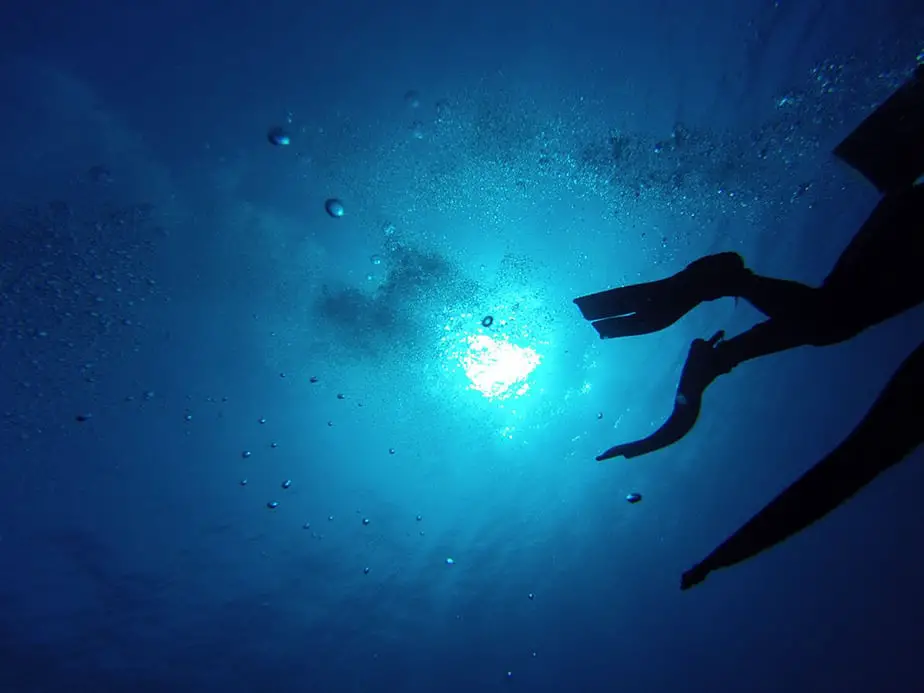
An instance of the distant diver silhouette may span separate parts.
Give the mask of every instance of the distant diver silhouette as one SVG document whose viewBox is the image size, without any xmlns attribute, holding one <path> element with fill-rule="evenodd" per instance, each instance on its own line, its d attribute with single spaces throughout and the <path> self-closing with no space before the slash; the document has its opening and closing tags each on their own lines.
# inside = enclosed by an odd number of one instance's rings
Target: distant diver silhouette
<svg viewBox="0 0 924 693">
<path fill-rule="evenodd" d="M 722 253 L 701 258 L 673 277 L 640 285 L 619 288 L 575 299 L 575 303 L 603 338 L 644 334 L 668 327 L 702 302 L 728 296 L 745 298 L 769 318 L 727 342 L 720 330 L 710 340 L 694 339 L 682 373 L 672 414 L 661 428 L 643 440 L 612 447 L 597 457 L 598 461 L 620 456 L 630 458 L 669 446 L 691 430 L 699 414 L 703 392 L 716 378 L 748 360 L 803 345 L 823 346 L 838 343 L 924 302 L 924 187 L 919 180 L 924 172 L 924 66 L 920 65 L 911 78 L 835 148 L 834 154 L 865 176 L 884 195 L 818 289 L 792 281 L 762 277 L 751 272 L 736 253 Z M 701 583 L 711 571 L 739 563 L 779 543 L 808 526 L 851 497 L 882 472 L 902 460 L 924 440 L 924 342 L 903 363 L 850 436 L 681 578 L 681 590 Z"/>
</svg>

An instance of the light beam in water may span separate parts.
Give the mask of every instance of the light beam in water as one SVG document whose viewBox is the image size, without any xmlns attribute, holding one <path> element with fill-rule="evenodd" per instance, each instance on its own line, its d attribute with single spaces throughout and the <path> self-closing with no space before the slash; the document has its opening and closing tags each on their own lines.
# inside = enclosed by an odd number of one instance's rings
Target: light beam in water
<svg viewBox="0 0 924 693">
<path fill-rule="evenodd" d="M 466 349 L 460 355 L 460 362 L 470 382 L 470 388 L 479 392 L 488 399 L 501 400 L 525 395 L 529 388 L 528 378 L 541 361 L 541 356 L 532 348 L 519 346 L 502 337 L 498 338 L 483 334 L 473 334 L 465 338 Z"/>
</svg>

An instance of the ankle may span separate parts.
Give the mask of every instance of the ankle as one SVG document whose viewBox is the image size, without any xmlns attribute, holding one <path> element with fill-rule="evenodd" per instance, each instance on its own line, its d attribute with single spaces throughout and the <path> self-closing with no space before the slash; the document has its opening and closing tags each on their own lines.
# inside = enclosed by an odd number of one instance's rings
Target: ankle
<svg viewBox="0 0 924 693">
<path fill-rule="evenodd" d="M 744 298 L 752 292 L 756 275 L 752 270 L 747 267 L 742 267 L 734 276 L 729 278 L 729 288 L 734 291 L 731 295 L 737 298 Z"/>
<path fill-rule="evenodd" d="M 717 374 L 727 374 L 737 366 L 739 362 L 734 355 L 734 342 L 722 340 L 717 343 L 713 348 L 713 357 Z"/>
<path fill-rule="evenodd" d="M 711 301 L 723 298 L 744 298 L 751 293 L 754 282 L 755 274 L 748 267 L 741 266 L 715 276 L 708 286 L 704 288 L 703 299 Z"/>
</svg>

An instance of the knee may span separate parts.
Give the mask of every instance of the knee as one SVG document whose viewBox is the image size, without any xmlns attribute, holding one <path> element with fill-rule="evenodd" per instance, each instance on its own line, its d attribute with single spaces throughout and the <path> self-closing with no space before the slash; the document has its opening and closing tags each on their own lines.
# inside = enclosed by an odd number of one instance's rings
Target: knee
<svg viewBox="0 0 924 693">
<path fill-rule="evenodd" d="M 821 347 L 834 345 L 848 340 L 859 334 L 860 330 L 854 329 L 847 329 L 840 326 L 835 326 L 831 329 L 823 330 L 819 329 L 812 333 L 808 341 L 809 345 Z"/>
<path fill-rule="evenodd" d="M 863 330 L 863 326 L 854 311 L 847 310 L 845 305 L 841 302 L 821 300 L 813 318 L 808 321 L 805 328 L 808 339 L 808 343 L 814 346 L 827 346 L 839 343 L 853 338 Z"/>
</svg>

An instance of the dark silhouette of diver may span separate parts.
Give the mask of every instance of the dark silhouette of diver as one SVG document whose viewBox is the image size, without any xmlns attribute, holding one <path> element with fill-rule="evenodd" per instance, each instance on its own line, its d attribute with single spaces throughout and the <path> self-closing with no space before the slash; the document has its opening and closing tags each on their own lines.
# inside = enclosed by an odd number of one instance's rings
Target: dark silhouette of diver
<svg viewBox="0 0 924 693">
<path fill-rule="evenodd" d="M 863 174 L 884 195 L 819 288 L 792 281 L 763 277 L 746 268 L 741 257 L 733 252 L 702 257 L 674 276 L 657 281 L 610 290 L 577 298 L 575 302 L 603 339 L 654 332 L 671 325 L 702 302 L 725 297 L 743 297 L 769 318 L 730 340 L 720 330 L 708 340 L 693 340 L 680 378 L 672 414 L 661 428 L 642 440 L 615 446 L 596 457 L 600 461 L 620 456 L 630 458 L 672 445 L 692 429 L 700 410 L 703 392 L 716 378 L 748 360 L 799 346 L 823 346 L 841 342 L 924 301 L 924 185 L 913 184 L 924 173 L 924 65 L 835 149 L 834 154 Z M 914 390 L 924 387 L 924 343 L 901 366 L 866 417 L 837 449 L 816 465 L 697 566 L 683 575 L 682 589 L 700 583 L 711 570 L 734 564 L 769 548 L 815 521 L 857 492 L 873 478 L 905 457 L 924 439 L 924 412 Z"/>
</svg>

